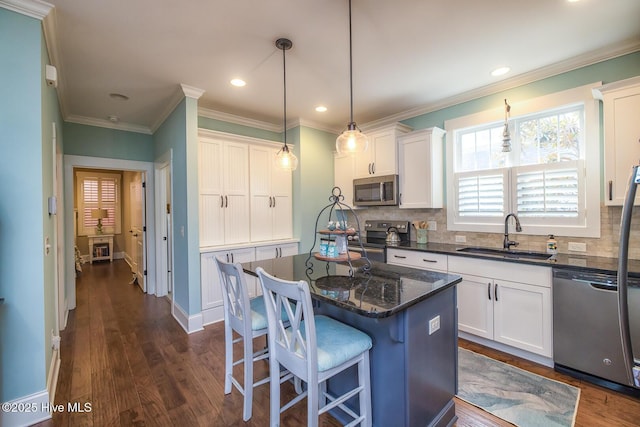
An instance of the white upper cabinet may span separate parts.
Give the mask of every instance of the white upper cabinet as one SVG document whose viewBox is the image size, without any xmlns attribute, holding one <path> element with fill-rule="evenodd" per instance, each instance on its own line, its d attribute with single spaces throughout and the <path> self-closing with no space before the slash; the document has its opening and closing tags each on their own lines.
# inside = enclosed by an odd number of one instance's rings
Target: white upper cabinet
<svg viewBox="0 0 640 427">
<path fill-rule="evenodd" d="M 446 131 L 434 127 L 412 132 L 398 138 L 399 181 L 400 203 L 400 208 L 443 208 L 443 137 Z"/>
<path fill-rule="evenodd" d="M 248 144 L 229 141 L 213 137 L 200 137 L 199 144 L 198 166 L 199 182 L 199 213 L 200 247 L 249 242 L 249 169 Z"/>
<path fill-rule="evenodd" d="M 596 95 L 603 100 L 604 125 L 605 185 L 605 205 L 623 205 L 627 185 L 632 166 L 640 164 L 640 121 L 638 115 L 640 111 L 640 76 L 625 80 L 605 85 L 596 90 Z M 640 193 L 636 198 L 636 205 L 640 204 Z"/>
<path fill-rule="evenodd" d="M 334 153 L 334 186 L 339 187 L 344 198 L 343 202 L 353 208 L 353 180 L 355 176 L 355 156 L 350 154 L 342 154 Z"/>
<path fill-rule="evenodd" d="M 275 166 L 274 159 L 280 147 L 276 148 L 268 146 L 252 145 L 249 150 L 250 164 L 251 222 L 251 241 L 260 241 L 290 238 L 292 234 L 292 176 L 290 171 L 285 171 Z"/>
<path fill-rule="evenodd" d="M 359 178 L 371 176 L 380 176 L 398 174 L 397 153 L 397 138 L 411 130 L 408 126 L 398 123 L 393 125 L 375 129 L 368 130 L 365 134 L 369 139 L 368 150 L 355 156 L 355 178 Z"/>
</svg>

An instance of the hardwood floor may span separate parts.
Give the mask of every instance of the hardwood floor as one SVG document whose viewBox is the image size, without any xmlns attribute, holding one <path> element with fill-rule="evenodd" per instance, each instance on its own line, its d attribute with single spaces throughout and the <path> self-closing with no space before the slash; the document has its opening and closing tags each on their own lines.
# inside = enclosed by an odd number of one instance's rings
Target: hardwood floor
<svg viewBox="0 0 640 427">
<path fill-rule="evenodd" d="M 224 336 L 222 324 L 209 325 L 203 331 L 187 335 L 172 317 L 168 300 L 143 294 L 136 285 L 129 285 L 130 272 L 127 264 L 120 259 L 111 263 L 85 264 L 77 282 L 77 308 L 70 313 L 66 329 L 62 332 L 60 372 L 55 399 L 55 404 L 90 404 L 90 411 L 72 413 L 67 411 L 55 413 L 52 419 L 37 425 L 42 426 L 239 426 L 267 426 L 269 418 L 269 386 L 264 385 L 255 389 L 252 420 L 242 422 L 242 396 L 234 389 L 230 395 L 224 396 Z M 640 401 L 572 378 L 539 365 L 467 342 L 460 342 L 462 346 L 542 375 L 581 387 L 581 394 L 576 426 L 640 426 Z M 456 398 L 457 427 L 511 425 Z M 302 401 L 282 415 L 282 426 L 301 426 L 306 424 L 306 401 Z M 338 422 L 326 413 L 321 418 L 321 426 L 339 426 Z M 256 364 L 256 378 L 267 376 L 267 362 Z M 282 391 L 289 399 L 295 392 L 287 383 Z"/>
</svg>

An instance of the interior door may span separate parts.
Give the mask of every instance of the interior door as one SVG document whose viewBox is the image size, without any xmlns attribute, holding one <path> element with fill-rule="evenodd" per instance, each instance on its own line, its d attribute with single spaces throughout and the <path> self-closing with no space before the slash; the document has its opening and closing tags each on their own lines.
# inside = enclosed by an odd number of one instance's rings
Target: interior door
<svg viewBox="0 0 640 427">
<path fill-rule="evenodd" d="M 144 199 L 143 173 L 141 172 L 135 174 L 130 185 L 131 232 L 133 254 L 132 255 L 132 272 L 134 279 L 140 287 L 143 292 L 146 292 L 145 271 L 145 246 Z"/>
</svg>

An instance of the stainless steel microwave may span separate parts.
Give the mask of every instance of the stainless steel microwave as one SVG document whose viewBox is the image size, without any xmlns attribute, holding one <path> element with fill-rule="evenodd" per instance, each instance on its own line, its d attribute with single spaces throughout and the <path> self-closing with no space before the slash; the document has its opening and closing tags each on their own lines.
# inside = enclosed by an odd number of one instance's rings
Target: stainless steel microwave
<svg viewBox="0 0 640 427">
<path fill-rule="evenodd" d="M 381 176 L 362 178 L 353 180 L 353 188 L 354 206 L 391 206 L 398 205 L 398 175 Z"/>
</svg>

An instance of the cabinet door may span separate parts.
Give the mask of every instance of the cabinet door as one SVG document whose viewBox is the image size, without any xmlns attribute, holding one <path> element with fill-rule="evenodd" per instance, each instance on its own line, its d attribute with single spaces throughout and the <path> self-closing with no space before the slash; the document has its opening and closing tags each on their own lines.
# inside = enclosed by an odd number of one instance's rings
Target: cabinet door
<svg viewBox="0 0 640 427">
<path fill-rule="evenodd" d="M 223 166 L 224 175 L 225 207 L 224 217 L 225 231 L 225 244 L 249 242 L 250 238 L 250 218 L 249 214 L 250 210 L 249 189 L 249 169 L 248 144 L 226 142 L 224 147 L 225 151 L 225 163 Z"/>
<path fill-rule="evenodd" d="M 373 158 L 373 175 L 378 176 L 390 175 L 397 174 L 398 170 L 397 161 L 396 134 L 394 130 L 386 130 L 386 131 L 372 134 L 370 137 L 370 143 L 374 149 L 372 150 Z"/>
<path fill-rule="evenodd" d="M 221 306 L 223 305 L 221 284 L 220 283 L 218 269 L 214 259 L 218 255 L 222 261 L 227 261 L 225 256 L 228 252 L 224 251 L 220 251 L 218 252 L 209 252 L 201 254 L 201 300 L 202 310 L 206 310 Z"/>
<path fill-rule="evenodd" d="M 458 324 L 459 330 L 489 339 L 493 339 L 494 335 L 493 280 L 486 278 L 463 274 L 462 281 L 457 286 L 458 320 Z"/>
<path fill-rule="evenodd" d="M 250 149 L 250 163 L 251 167 L 250 180 L 251 206 L 251 241 L 263 241 L 272 239 L 273 207 L 273 201 L 271 193 L 271 170 L 273 158 L 271 158 L 272 150 L 266 147 L 256 147 L 252 146 Z"/>
<path fill-rule="evenodd" d="M 548 357 L 552 357 L 551 306 L 551 292 L 549 288 L 518 283 L 501 280 L 496 280 L 494 286 L 494 340 L 509 345 Z"/>
<path fill-rule="evenodd" d="M 640 109 L 640 85 L 633 88 L 618 91 L 604 96 L 605 150 L 605 201 L 607 205 L 622 205 L 624 200 L 631 167 L 640 163 L 640 121 L 637 114 Z M 636 205 L 640 204 L 640 193 L 636 198 Z"/>
<path fill-rule="evenodd" d="M 243 249 L 235 249 L 229 252 L 232 262 L 237 263 L 241 263 L 250 262 L 255 260 L 255 248 L 245 248 Z M 245 274 L 245 278 L 250 298 L 254 297 L 261 294 L 260 289 L 261 289 L 257 278 L 251 275 Z"/>
<path fill-rule="evenodd" d="M 272 239 L 284 239 L 292 237 L 292 173 L 273 166 L 272 165 L 271 181 L 272 185 L 271 192 L 273 198 L 272 207 L 273 214 L 272 221 Z M 274 157 L 277 150 L 273 150 Z"/>
<path fill-rule="evenodd" d="M 353 180 L 355 176 L 355 156 L 348 154 L 336 154 L 334 156 L 334 186 L 339 187 L 344 198 L 344 202 L 350 206 L 353 206 Z"/>
<path fill-rule="evenodd" d="M 373 163 L 374 159 L 375 143 L 368 134 L 369 141 L 367 150 L 363 153 L 359 153 L 354 155 L 355 170 L 355 178 L 361 178 L 373 175 Z"/>
<path fill-rule="evenodd" d="M 400 199 L 400 208 L 443 208 L 443 171 L 442 138 L 444 131 L 436 128 L 414 132 L 399 138 L 398 144 Z"/>
<path fill-rule="evenodd" d="M 199 199 L 199 222 L 200 246 L 204 247 L 224 244 L 224 220 L 223 169 L 223 141 L 206 138 L 200 140 L 198 157 Z"/>
</svg>

